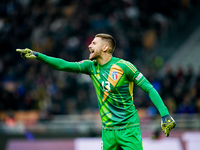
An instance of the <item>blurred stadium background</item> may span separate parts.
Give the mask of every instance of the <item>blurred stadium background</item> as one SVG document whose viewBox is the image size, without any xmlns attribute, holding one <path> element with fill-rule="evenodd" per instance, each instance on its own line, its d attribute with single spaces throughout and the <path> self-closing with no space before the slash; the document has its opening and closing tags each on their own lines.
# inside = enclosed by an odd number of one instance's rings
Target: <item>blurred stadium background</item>
<svg viewBox="0 0 200 150">
<path fill-rule="evenodd" d="M 15 51 L 16 48 L 29 48 L 48 55 L 62 58 L 71 61 L 79 61 L 83 59 L 88 59 L 89 52 L 87 48 L 94 35 L 100 32 L 105 32 L 114 36 L 117 41 L 117 47 L 113 55 L 128 60 L 134 64 L 148 79 L 154 86 L 160 94 L 164 102 L 177 123 L 177 127 L 173 129 L 169 138 L 165 138 L 160 129 L 160 117 L 156 109 L 147 96 L 139 89 L 135 86 L 134 93 L 135 104 L 139 113 L 145 150 L 165 149 L 178 150 L 197 150 L 200 145 L 199 141 L 200 137 L 200 27 L 200 0 L 0 0 L 0 48 L 1 52 L 0 57 L 0 150 L 41 150 L 45 149 L 52 150 L 100 150 L 101 134 L 101 122 L 98 109 L 95 92 L 90 78 L 86 75 L 69 73 L 56 71 L 36 60 L 23 60 Z"/>
</svg>

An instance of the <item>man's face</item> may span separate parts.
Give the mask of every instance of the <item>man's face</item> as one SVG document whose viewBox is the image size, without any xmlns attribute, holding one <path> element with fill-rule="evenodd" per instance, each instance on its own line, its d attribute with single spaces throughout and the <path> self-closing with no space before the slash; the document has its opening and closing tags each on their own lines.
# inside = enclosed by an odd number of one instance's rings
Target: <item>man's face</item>
<svg viewBox="0 0 200 150">
<path fill-rule="evenodd" d="M 102 39 L 99 37 L 95 37 L 89 46 L 88 46 L 90 53 L 89 59 L 92 60 L 96 59 L 101 56 L 101 52 L 103 48 L 103 43 L 104 43 Z"/>
</svg>

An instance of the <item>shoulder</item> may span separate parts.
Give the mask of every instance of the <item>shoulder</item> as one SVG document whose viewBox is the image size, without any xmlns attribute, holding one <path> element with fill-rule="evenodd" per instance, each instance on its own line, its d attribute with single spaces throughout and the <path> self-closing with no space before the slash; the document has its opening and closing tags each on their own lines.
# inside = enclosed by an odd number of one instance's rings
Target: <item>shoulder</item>
<svg viewBox="0 0 200 150">
<path fill-rule="evenodd" d="M 82 60 L 78 62 L 76 62 L 79 68 L 81 73 L 85 73 L 90 74 L 91 73 L 91 69 L 92 69 L 94 65 L 94 61 L 88 60 Z"/>
<path fill-rule="evenodd" d="M 88 70 L 90 68 L 95 64 L 95 62 L 90 60 L 82 60 L 78 62 L 77 63 L 80 68 Z"/>
<path fill-rule="evenodd" d="M 132 63 L 129 61 L 123 59 L 117 58 L 115 56 L 116 64 L 126 66 L 134 66 L 133 63 Z"/>
<path fill-rule="evenodd" d="M 122 59 L 117 58 L 119 59 L 116 64 L 124 69 L 131 70 L 134 72 L 138 71 L 137 70 L 137 69 L 134 64 L 129 61 Z"/>
</svg>

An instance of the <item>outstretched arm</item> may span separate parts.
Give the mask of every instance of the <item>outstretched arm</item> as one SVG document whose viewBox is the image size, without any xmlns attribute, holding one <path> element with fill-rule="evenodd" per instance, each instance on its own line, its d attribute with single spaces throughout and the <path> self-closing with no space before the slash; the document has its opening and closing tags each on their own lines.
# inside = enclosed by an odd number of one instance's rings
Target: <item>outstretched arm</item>
<svg viewBox="0 0 200 150">
<path fill-rule="evenodd" d="M 38 55 L 37 59 L 53 68 L 57 70 L 65 71 L 70 72 L 74 72 L 79 73 L 81 71 L 80 67 L 77 62 L 69 62 L 64 60 L 60 58 L 51 57 L 40 53 L 38 53 Z"/>
<path fill-rule="evenodd" d="M 51 57 L 37 52 L 35 52 L 27 48 L 25 49 L 17 49 L 16 51 L 20 53 L 22 57 L 22 58 L 26 59 L 27 58 L 31 59 L 35 59 L 39 60 L 44 63 L 57 70 L 66 71 L 66 72 L 83 73 L 88 73 L 88 67 L 89 63 L 83 63 L 81 64 L 77 62 L 69 62 L 64 60 L 60 58 Z"/>
</svg>

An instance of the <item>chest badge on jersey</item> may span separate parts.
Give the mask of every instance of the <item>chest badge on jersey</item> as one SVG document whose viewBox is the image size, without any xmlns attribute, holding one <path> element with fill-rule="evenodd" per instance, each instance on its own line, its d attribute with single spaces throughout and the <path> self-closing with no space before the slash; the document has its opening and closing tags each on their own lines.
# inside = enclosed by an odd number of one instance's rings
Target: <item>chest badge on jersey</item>
<svg viewBox="0 0 200 150">
<path fill-rule="evenodd" d="M 113 80 L 117 80 L 118 76 L 118 73 L 116 72 L 112 72 L 112 78 Z"/>
</svg>

